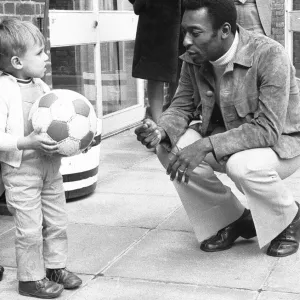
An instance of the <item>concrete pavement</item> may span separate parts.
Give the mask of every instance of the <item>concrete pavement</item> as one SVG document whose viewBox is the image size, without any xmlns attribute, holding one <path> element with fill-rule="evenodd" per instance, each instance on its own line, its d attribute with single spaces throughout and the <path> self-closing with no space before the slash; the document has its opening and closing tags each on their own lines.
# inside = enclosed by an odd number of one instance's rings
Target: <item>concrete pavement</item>
<svg viewBox="0 0 300 300">
<path fill-rule="evenodd" d="M 101 157 L 98 187 L 93 194 L 80 200 L 67 203 L 70 224 L 68 229 L 69 239 L 69 255 L 68 268 L 72 271 L 78 273 L 85 283 L 77 291 L 64 291 L 59 299 L 86 300 L 142 300 L 284 300 L 300 300 L 300 252 L 286 258 L 275 258 L 267 256 L 259 248 L 256 240 L 238 240 L 233 248 L 219 253 L 206 253 L 201 251 L 184 210 L 172 184 L 153 152 L 148 151 L 137 142 L 132 129 L 104 140 L 101 144 Z M 5 268 L 4 278 L 0 285 L 0 300 L 12 300 L 31 299 L 17 294 L 16 269 L 14 243 L 14 227 L 12 217 L 0 215 L 0 262 Z M 296 199 L 300 202 L 300 170 L 285 182 L 291 187 Z M 236 189 L 226 175 L 220 175 L 220 179 L 230 186 L 245 204 L 245 198 Z"/>
</svg>

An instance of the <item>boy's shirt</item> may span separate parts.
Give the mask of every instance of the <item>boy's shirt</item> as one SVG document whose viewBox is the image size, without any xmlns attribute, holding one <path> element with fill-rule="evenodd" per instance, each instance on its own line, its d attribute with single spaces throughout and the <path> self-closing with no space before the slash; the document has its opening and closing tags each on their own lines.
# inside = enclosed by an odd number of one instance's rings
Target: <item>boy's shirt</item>
<svg viewBox="0 0 300 300">
<path fill-rule="evenodd" d="M 45 93 L 40 84 L 38 84 L 31 79 L 27 80 L 21 80 L 17 79 L 18 85 L 19 85 L 22 99 L 23 115 L 24 132 L 24 136 L 28 136 L 33 130 L 32 125 L 30 120 L 29 122 L 29 117 L 30 111 L 34 103 Z M 34 150 L 23 150 L 23 157 L 36 156 L 36 151 Z"/>
<path fill-rule="evenodd" d="M 38 98 L 44 94 L 44 92 L 40 87 L 39 85 L 35 84 L 32 79 L 26 80 L 21 80 L 17 79 L 17 82 L 20 89 L 22 100 L 23 117 L 24 131 L 24 136 L 25 136 L 29 135 L 32 131 L 32 129 L 29 122 L 28 121 L 29 114 L 33 104 L 35 103 Z"/>
<path fill-rule="evenodd" d="M 16 78 L 12 76 L 0 73 L 0 126 L 0 161 L 8 164 L 14 167 L 20 167 L 23 151 L 17 148 L 17 139 L 24 136 L 24 121 L 22 97 L 21 90 Z M 45 93 L 51 90 L 49 88 L 41 79 L 32 79 L 35 84 L 39 85 L 41 90 Z"/>
</svg>

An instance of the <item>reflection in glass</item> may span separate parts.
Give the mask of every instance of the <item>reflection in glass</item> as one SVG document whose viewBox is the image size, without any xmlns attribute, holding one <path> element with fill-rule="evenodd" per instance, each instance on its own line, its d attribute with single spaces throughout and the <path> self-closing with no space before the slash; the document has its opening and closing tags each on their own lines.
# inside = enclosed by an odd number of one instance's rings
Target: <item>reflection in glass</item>
<svg viewBox="0 0 300 300">
<path fill-rule="evenodd" d="M 54 10 L 85 10 L 83 11 L 89 10 L 93 10 L 93 1 L 91 0 L 63 0 L 65 1 L 59 0 L 50 0 L 49 3 L 49 9 Z"/>
<path fill-rule="evenodd" d="M 94 51 L 94 45 L 75 45 L 73 46 L 59 47 L 51 49 L 52 76 L 53 86 L 54 89 L 67 89 L 75 91 L 85 96 L 92 104 L 97 113 L 96 96 L 95 74 Z"/>
<path fill-rule="evenodd" d="M 103 115 L 115 112 L 137 104 L 138 103 L 137 94 L 137 80 L 132 77 L 132 63 L 134 43 L 133 41 L 127 41 L 125 42 L 109 42 L 101 43 L 101 60 L 102 94 Z"/>
<path fill-rule="evenodd" d="M 293 0 L 293 10 L 300 10 L 300 0 Z"/>
<path fill-rule="evenodd" d="M 129 11 L 128 10 L 132 11 L 133 9 L 133 7 L 131 3 L 127 0 L 99 0 L 99 10 L 118 10 L 120 11 L 125 10 Z"/>
</svg>

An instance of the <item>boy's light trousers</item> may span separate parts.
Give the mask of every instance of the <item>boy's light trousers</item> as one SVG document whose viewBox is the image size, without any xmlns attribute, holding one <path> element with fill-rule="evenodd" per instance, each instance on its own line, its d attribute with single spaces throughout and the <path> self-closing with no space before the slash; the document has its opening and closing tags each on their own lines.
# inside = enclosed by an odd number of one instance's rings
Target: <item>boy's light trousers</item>
<svg viewBox="0 0 300 300">
<path fill-rule="evenodd" d="M 67 236 L 66 231 L 67 225 L 66 204 L 62 176 L 59 172 L 60 162 L 60 157 L 38 157 L 35 155 L 23 160 L 19 170 L 2 163 L 2 174 L 6 192 L 6 198 L 9 210 L 13 215 L 16 227 L 16 236 L 15 243 L 16 247 L 17 277 L 19 281 L 34 281 L 43 279 L 45 276 L 45 268 L 63 268 L 66 266 L 67 254 Z"/>
</svg>

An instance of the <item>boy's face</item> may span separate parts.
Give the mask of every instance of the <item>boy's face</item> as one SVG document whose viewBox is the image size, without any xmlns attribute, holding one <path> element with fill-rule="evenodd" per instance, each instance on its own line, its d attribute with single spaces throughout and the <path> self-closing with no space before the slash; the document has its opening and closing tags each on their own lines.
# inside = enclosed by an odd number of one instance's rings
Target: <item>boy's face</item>
<svg viewBox="0 0 300 300">
<path fill-rule="evenodd" d="M 48 60 L 48 56 L 44 51 L 44 45 L 34 44 L 34 45 L 29 46 L 27 51 L 23 55 L 19 57 L 20 62 L 22 65 L 22 67 L 19 73 L 19 77 L 21 77 L 21 79 L 36 78 L 41 78 L 44 76 L 46 69 L 46 61 Z"/>
</svg>

